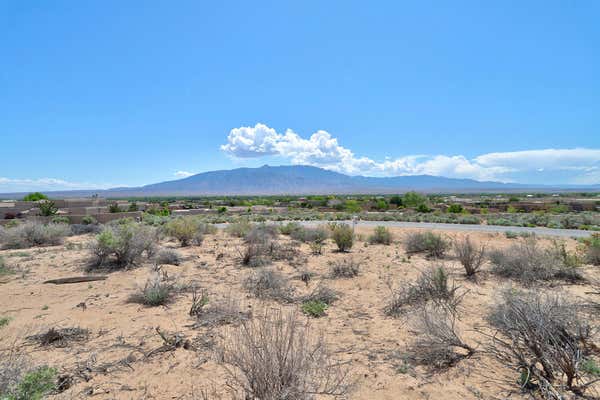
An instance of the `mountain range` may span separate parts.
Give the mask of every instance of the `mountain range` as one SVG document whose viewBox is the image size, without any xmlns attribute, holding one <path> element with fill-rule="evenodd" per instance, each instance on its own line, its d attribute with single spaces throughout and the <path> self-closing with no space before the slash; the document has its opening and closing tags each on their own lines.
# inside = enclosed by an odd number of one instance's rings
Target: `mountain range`
<svg viewBox="0 0 600 400">
<path fill-rule="evenodd" d="M 593 191 L 600 191 L 600 185 L 534 185 L 481 181 L 425 175 L 388 177 L 351 176 L 311 166 L 270 166 L 266 165 L 258 168 L 242 168 L 204 172 L 181 179 L 151 184 L 139 187 L 126 187 L 103 190 L 80 190 L 51 192 L 54 197 L 75 197 L 96 194 L 105 197 L 185 196 L 200 195 L 268 195 L 337 194 L 400 193 L 412 190 L 427 192 L 503 192 L 535 190 L 542 191 L 570 190 Z M 23 193 L 0 194 L 0 198 L 19 198 Z"/>
</svg>

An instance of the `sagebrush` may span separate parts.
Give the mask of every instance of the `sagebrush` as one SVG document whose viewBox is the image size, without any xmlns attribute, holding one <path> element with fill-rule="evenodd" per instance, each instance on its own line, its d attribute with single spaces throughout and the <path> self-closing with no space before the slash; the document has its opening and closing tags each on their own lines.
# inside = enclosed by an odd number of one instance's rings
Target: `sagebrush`
<svg viewBox="0 0 600 400">
<path fill-rule="evenodd" d="M 263 316 L 243 322 L 239 328 L 231 331 L 219 348 L 229 374 L 242 392 L 241 396 L 246 399 L 277 400 L 285 399 L 308 400 L 318 395 L 340 396 L 345 394 L 349 387 L 349 370 L 341 363 L 333 358 L 320 335 L 315 335 L 307 323 L 302 323 L 296 312 L 286 313 L 280 310 L 267 311 Z"/>
</svg>

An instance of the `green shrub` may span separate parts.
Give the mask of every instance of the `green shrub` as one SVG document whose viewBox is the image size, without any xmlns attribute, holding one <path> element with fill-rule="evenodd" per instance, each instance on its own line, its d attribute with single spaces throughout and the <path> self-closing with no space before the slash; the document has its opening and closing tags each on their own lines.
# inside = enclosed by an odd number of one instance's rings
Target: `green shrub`
<svg viewBox="0 0 600 400">
<path fill-rule="evenodd" d="M 583 248 L 582 248 L 584 256 L 586 262 L 595 265 L 600 265 L 600 233 L 596 233 L 591 236 L 582 240 L 583 244 Z"/>
<path fill-rule="evenodd" d="M 41 400 L 46 395 L 55 389 L 56 385 L 55 383 L 57 373 L 56 369 L 45 366 L 37 369 L 24 375 L 15 387 L 11 389 L 6 393 L 0 393 L 2 400 Z"/>
<path fill-rule="evenodd" d="M 6 264 L 4 257 L 0 255 L 0 275 L 6 274 L 10 272 L 9 269 Z"/>
<path fill-rule="evenodd" d="M 462 205 L 458 204 L 452 204 L 447 208 L 447 212 L 452 213 L 462 213 L 464 210 Z"/>
<path fill-rule="evenodd" d="M 389 205 L 387 201 L 384 199 L 378 199 L 374 206 L 375 210 L 384 211 L 388 209 L 389 209 Z"/>
<path fill-rule="evenodd" d="M 0 317 L 0 328 L 2 328 L 8 325 L 11 320 L 11 318 L 9 317 Z"/>
<path fill-rule="evenodd" d="M 302 227 L 299 223 L 295 222 L 290 222 L 288 223 L 280 226 L 279 229 L 281 234 L 290 236 L 293 233 L 302 229 Z"/>
<path fill-rule="evenodd" d="M 128 209 L 129 212 L 134 212 L 138 211 L 138 207 L 136 202 L 133 202 L 129 204 Z"/>
<path fill-rule="evenodd" d="M 47 196 L 39 192 L 36 192 L 32 193 L 27 194 L 29 195 L 24 196 L 23 201 L 28 201 L 32 202 L 42 200 L 47 200 L 48 198 Z"/>
<path fill-rule="evenodd" d="M 66 216 L 55 216 L 51 219 L 51 223 L 56 224 L 68 224 L 70 223 L 70 219 Z"/>
<path fill-rule="evenodd" d="M 416 207 L 416 211 L 422 213 L 429 213 L 433 210 L 430 208 L 425 204 L 420 204 Z"/>
<path fill-rule="evenodd" d="M 333 228 L 332 233 L 332 239 L 336 244 L 339 251 L 344 252 L 349 250 L 353 246 L 354 240 L 354 236 L 353 229 L 349 225 L 345 224 L 339 224 Z"/>
<path fill-rule="evenodd" d="M 308 301 L 304 302 L 301 306 L 302 312 L 312 317 L 318 318 L 324 316 L 328 306 L 325 302 L 320 301 L 316 300 L 311 300 L 313 301 Z"/>
<path fill-rule="evenodd" d="M 84 225 L 93 225 L 98 223 L 98 221 L 92 216 L 87 215 L 83 217 L 81 223 Z"/>
<path fill-rule="evenodd" d="M 252 228 L 252 224 L 246 220 L 240 220 L 240 221 L 228 224 L 225 230 L 230 235 L 241 238 L 245 238 Z"/>
<path fill-rule="evenodd" d="M 356 200 L 346 200 L 344 204 L 344 207 L 347 212 L 352 213 L 357 213 L 361 211 L 362 210 L 360 205 L 358 201 Z"/>
<path fill-rule="evenodd" d="M 391 243 L 392 237 L 391 233 L 387 227 L 381 226 L 377 226 L 374 231 L 374 232 L 368 239 L 369 243 L 374 244 L 379 244 L 390 245 Z"/>
<path fill-rule="evenodd" d="M 153 205 L 145 210 L 145 213 L 152 215 L 166 217 L 170 215 L 171 213 L 170 209 L 169 209 L 167 204 L 163 204 L 161 205 Z"/>
<path fill-rule="evenodd" d="M 328 237 L 328 232 L 325 228 L 321 227 L 311 228 L 306 227 L 302 227 L 294 231 L 290 235 L 292 239 L 300 241 L 306 243 L 317 243 L 322 244 Z"/>
<path fill-rule="evenodd" d="M 108 211 L 111 213 L 118 213 L 122 212 L 122 211 L 117 202 L 111 202 L 113 203 L 109 204 Z"/>
<path fill-rule="evenodd" d="M 424 232 L 415 232 L 407 234 L 404 244 L 405 249 L 407 253 L 417 253 L 424 252 L 428 257 L 437 258 L 443 258 L 450 245 L 449 241 L 439 234 L 434 233 L 430 231 Z"/>
<path fill-rule="evenodd" d="M 43 200 L 38 203 L 38 207 L 42 216 L 50 216 L 55 215 L 58 211 L 58 209 L 53 201 L 49 200 Z"/>
<path fill-rule="evenodd" d="M 420 205 L 425 203 L 426 199 L 425 197 L 415 192 L 408 192 L 403 196 L 402 200 L 403 204 L 407 207 L 417 207 Z"/>
<path fill-rule="evenodd" d="M 170 281 L 167 276 L 159 273 L 156 273 L 147 280 L 143 288 L 140 288 L 138 292 L 131 295 L 129 301 L 132 302 L 142 304 L 153 307 L 167 304 L 172 298 L 176 288 L 174 282 Z"/>
<path fill-rule="evenodd" d="M 589 375 L 598 377 L 599 375 L 600 377 L 600 366 L 596 363 L 594 359 L 589 358 L 584 360 L 581 364 L 581 370 Z"/>
<path fill-rule="evenodd" d="M 397 207 L 402 207 L 403 205 L 402 197 L 398 195 L 394 195 L 390 198 L 389 203 L 394 205 Z"/>
<path fill-rule="evenodd" d="M 158 227 L 166 224 L 171 218 L 167 215 L 168 216 L 149 214 L 151 213 L 144 212 L 142 215 L 142 222 L 147 225 Z"/>
<path fill-rule="evenodd" d="M 103 266 L 110 266 L 118 268 L 123 268 L 138 264 L 141 260 L 144 254 L 150 257 L 154 254 L 158 238 L 156 229 L 152 227 L 131 222 L 111 225 L 106 226 L 100 234 L 95 239 L 91 246 L 91 250 L 93 257 L 93 262 L 92 267 Z"/>
<path fill-rule="evenodd" d="M 183 247 L 193 244 L 201 244 L 205 230 L 206 224 L 200 222 L 197 218 L 191 217 L 178 217 L 167 222 L 164 226 L 164 231 L 166 235 L 177 239 Z"/>
</svg>

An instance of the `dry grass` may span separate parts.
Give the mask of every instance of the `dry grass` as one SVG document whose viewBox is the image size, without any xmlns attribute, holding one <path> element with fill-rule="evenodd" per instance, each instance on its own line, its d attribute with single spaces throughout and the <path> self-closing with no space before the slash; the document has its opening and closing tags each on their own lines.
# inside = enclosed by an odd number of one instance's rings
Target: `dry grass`
<svg viewBox="0 0 600 400">
<path fill-rule="evenodd" d="M 196 319 L 195 327 L 213 327 L 231 324 L 238 324 L 242 321 L 246 320 L 251 317 L 250 311 L 243 311 L 239 301 L 230 295 L 222 299 L 211 301 L 207 294 L 203 291 L 193 290 L 192 295 L 192 303 L 189 314 Z"/>
<path fill-rule="evenodd" d="M 541 246 L 537 237 L 525 238 L 517 244 L 513 245 L 506 249 L 491 251 L 489 256 L 492 264 L 492 272 L 500 276 L 513 279 L 526 286 L 530 286 L 543 281 L 560 280 L 571 282 L 578 282 L 583 281 L 583 277 L 579 271 L 577 259 L 566 251 L 565 246 L 558 242 L 554 242 L 552 246 L 548 247 Z"/>
<path fill-rule="evenodd" d="M 294 302 L 294 288 L 289 284 L 288 279 L 278 272 L 270 269 L 259 269 L 250 275 L 249 275 L 244 282 L 244 288 L 256 297 L 260 299 L 269 299 L 282 302 Z"/>
<path fill-rule="evenodd" d="M 307 323 L 302 323 L 296 313 L 286 313 L 280 310 L 273 310 L 258 318 L 243 322 L 238 329 L 231 331 L 221 346 L 220 351 L 228 372 L 241 396 L 246 399 L 275 400 L 287 399 L 302 400 L 312 399 L 317 395 L 341 396 L 347 393 L 349 387 L 348 370 L 331 356 L 325 345 L 321 336 L 313 333 Z"/>
<path fill-rule="evenodd" d="M 129 298 L 129 302 L 141 304 L 153 307 L 156 306 L 164 305 L 172 301 L 173 297 L 179 289 L 175 280 L 169 278 L 166 273 L 154 272 L 147 280 L 143 287 L 141 287 L 133 294 Z"/>
<path fill-rule="evenodd" d="M 175 250 L 171 249 L 162 249 L 155 255 L 155 263 L 159 265 L 163 264 L 176 265 L 180 265 L 182 258 L 181 254 Z"/>
<path fill-rule="evenodd" d="M 477 246 L 471 240 L 470 236 L 467 236 L 462 239 L 455 240 L 454 245 L 454 249 L 456 256 L 465 270 L 465 274 L 470 278 L 474 277 L 480 270 L 486 259 L 486 252 L 485 245 Z"/>
<path fill-rule="evenodd" d="M 390 245 L 392 241 L 392 235 L 389 229 L 383 226 L 377 226 L 374 230 L 373 234 L 369 236 L 368 241 L 371 244 L 377 244 Z"/>
<path fill-rule="evenodd" d="M 416 338 L 409 347 L 412 360 L 416 363 L 438 369 L 451 366 L 463 358 L 469 357 L 475 352 L 474 348 L 469 345 L 462 339 L 457 326 L 457 314 L 451 312 L 446 308 L 433 305 L 434 306 L 424 307 L 418 313 L 416 318 L 413 322 L 413 329 L 417 335 Z"/>
<path fill-rule="evenodd" d="M 27 337 L 27 340 L 42 346 L 65 347 L 69 346 L 73 342 L 79 342 L 87 340 L 90 331 L 78 327 L 58 328 L 54 328 L 54 327 L 45 332 L 33 335 Z"/>
<path fill-rule="evenodd" d="M 0 398 L 4 399 L 7 396 L 12 393 L 22 378 L 31 367 L 31 362 L 17 346 L 14 345 L 0 351 Z"/>
<path fill-rule="evenodd" d="M 521 388 L 534 391 L 544 398 L 549 399 L 563 398 L 563 389 L 582 396 L 594 378 L 586 375 L 581 368 L 584 359 L 596 348 L 592 341 L 592 335 L 595 330 L 584 313 L 582 305 L 568 300 L 558 294 L 541 294 L 537 292 L 517 292 L 513 290 L 506 290 L 503 294 L 501 301 L 495 306 L 489 318 L 492 325 L 498 329 L 501 335 L 495 334 L 489 335 L 492 339 L 491 350 L 502 362 L 512 365 L 521 372 Z"/>
<path fill-rule="evenodd" d="M 404 242 L 405 251 L 409 254 L 420 253 L 425 253 L 428 258 L 443 258 L 450 246 L 450 244 L 444 236 L 428 231 L 425 232 L 411 232 L 406 235 Z"/>
<path fill-rule="evenodd" d="M 38 246 L 49 246 L 62 244 L 65 237 L 70 235 L 71 232 L 69 226 L 65 224 L 43 224 L 31 221 L 28 221 L 11 228 L 0 227 L 0 243 L 4 248 L 11 249 L 17 249 L 28 248 Z"/>
<path fill-rule="evenodd" d="M 437 267 L 422 273 L 416 282 L 403 286 L 396 290 L 392 291 L 392 295 L 385 307 L 384 312 L 390 316 L 399 316 L 406 313 L 411 307 L 418 306 L 422 306 L 428 303 L 433 303 L 450 311 L 454 312 L 464 296 L 466 292 L 460 293 L 460 287 L 450 280 L 446 271 L 443 267 Z"/>
<path fill-rule="evenodd" d="M 339 278 L 352 278 L 358 276 L 360 271 L 360 262 L 351 257 L 348 257 L 341 260 L 335 261 L 330 264 L 330 277 L 334 279 Z"/>
</svg>

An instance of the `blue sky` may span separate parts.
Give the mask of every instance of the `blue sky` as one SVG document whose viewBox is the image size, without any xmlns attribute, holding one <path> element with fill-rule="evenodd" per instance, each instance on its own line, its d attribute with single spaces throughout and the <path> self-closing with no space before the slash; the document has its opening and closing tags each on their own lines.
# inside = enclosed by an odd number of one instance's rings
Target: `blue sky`
<svg viewBox="0 0 600 400">
<path fill-rule="evenodd" d="M 310 164 L 348 173 L 383 176 L 427 173 L 437 175 L 535 183 L 600 183 L 600 10 L 599 1 L 425 1 L 421 2 L 285 1 L 262 2 L 136 1 L 56 1 L 48 2 L 0 2 L 0 192 L 148 184 L 202 171 L 266 164 Z"/>
</svg>

